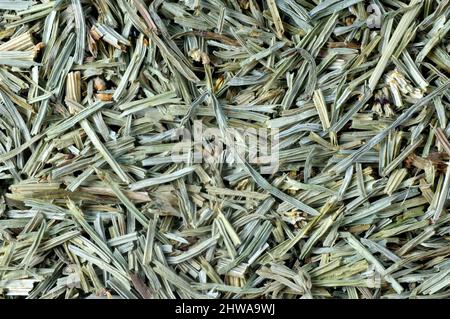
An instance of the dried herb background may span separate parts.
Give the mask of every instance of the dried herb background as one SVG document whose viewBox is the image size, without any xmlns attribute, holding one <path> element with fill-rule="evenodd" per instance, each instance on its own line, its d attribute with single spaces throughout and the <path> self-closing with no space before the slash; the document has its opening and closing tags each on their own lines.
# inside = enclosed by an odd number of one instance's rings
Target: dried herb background
<svg viewBox="0 0 450 319">
<path fill-rule="evenodd" d="M 7 298 L 261 298 L 450 298 L 450 218 L 447 207 L 450 183 L 449 107 L 450 103 L 450 0 L 267 0 L 186 0 L 182 1 L 140 0 L 0 0 L 0 297 Z M 271 174 L 260 174 L 259 165 L 242 159 L 234 163 L 204 162 L 196 165 L 191 158 L 175 158 L 173 136 L 181 127 L 191 130 L 194 120 L 221 130 L 225 142 L 228 128 L 256 128 L 279 129 L 280 139 L 279 168 Z"/>
</svg>

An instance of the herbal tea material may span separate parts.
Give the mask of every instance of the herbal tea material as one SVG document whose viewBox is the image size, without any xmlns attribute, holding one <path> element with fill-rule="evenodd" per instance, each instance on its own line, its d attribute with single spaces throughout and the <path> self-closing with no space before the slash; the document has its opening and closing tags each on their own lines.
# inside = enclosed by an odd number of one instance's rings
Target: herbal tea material
<svg viewBox="0 0 450 319">
<path fill-rule="evenodd" d="M 447 208 L 450 184 L 450 108 L 450 2 L 446 0 L 267 0 L 54 0 L 0 0 L 0 298 L 156 298 L 313 298 L 364 299 L 450 298 L 450 215 Z"/>
</svg>

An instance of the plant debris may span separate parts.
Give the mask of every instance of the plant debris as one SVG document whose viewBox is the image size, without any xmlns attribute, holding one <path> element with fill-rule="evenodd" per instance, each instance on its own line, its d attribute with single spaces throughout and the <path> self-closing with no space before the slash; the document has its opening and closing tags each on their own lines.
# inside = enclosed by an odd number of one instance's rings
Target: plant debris
<svg viewBox="0 0 450 319">
<path fill-rule="evenodd" d="M 450 216 L 448 209 L 450 182 L 450 77 L 450 0 L 341 0 L 169 0 L 0 0 L 0 298 L 164 299 L 169 298 L 336 298 L 365 299 L 450 298 Z"/>
</svg>

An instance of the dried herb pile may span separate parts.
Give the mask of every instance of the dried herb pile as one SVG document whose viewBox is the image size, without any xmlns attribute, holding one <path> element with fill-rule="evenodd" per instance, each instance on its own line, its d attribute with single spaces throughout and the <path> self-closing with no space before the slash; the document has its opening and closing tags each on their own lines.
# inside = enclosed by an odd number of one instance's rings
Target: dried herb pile
<svg viewBox="0 0 450 319">
<path fill-rule="evenodd" d="M 0 0 L 0 298 L 85 298 L 89 296 L 135 298 L 450 298 L 450 217 L 447 206 L 450 183 L 449 109 L 450 105 L 450 0 L 324 0 L 186 0 L 182 1 L 112 0 Z M 262 173 L 261 165 L 242 156 L 224 161 L 234 154 L 232 146 L 213 160 L 194 161 L 193 152 L 207 153 L 213 141 L 206 138 L 190 146 L 193 151 L 177 156 L 180 142 L 176 137 L 181 129 L 193 133 L 195 121 L 219 130 L 221 142 L 231 146 L 227 133 L 231 129 L 265 129 L 279 137 L 277 169 Z"/>
</svg>

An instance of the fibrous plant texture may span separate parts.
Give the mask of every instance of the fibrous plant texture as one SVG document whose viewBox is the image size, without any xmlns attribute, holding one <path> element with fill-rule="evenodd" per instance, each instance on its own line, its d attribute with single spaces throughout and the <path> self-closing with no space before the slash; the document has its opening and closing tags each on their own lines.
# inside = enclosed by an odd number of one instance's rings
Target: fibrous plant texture
<svg viewBox="0 0 450 319">
<path fill-rule="evenodd" d="M 447 207 L 450 184 L 450 127 L 448 119 L 450 103 L 450 0 L 179 0 L 0 0 L 0 298 L 345 298 L 450 298 L 450 218 Z"/>
</svg>

